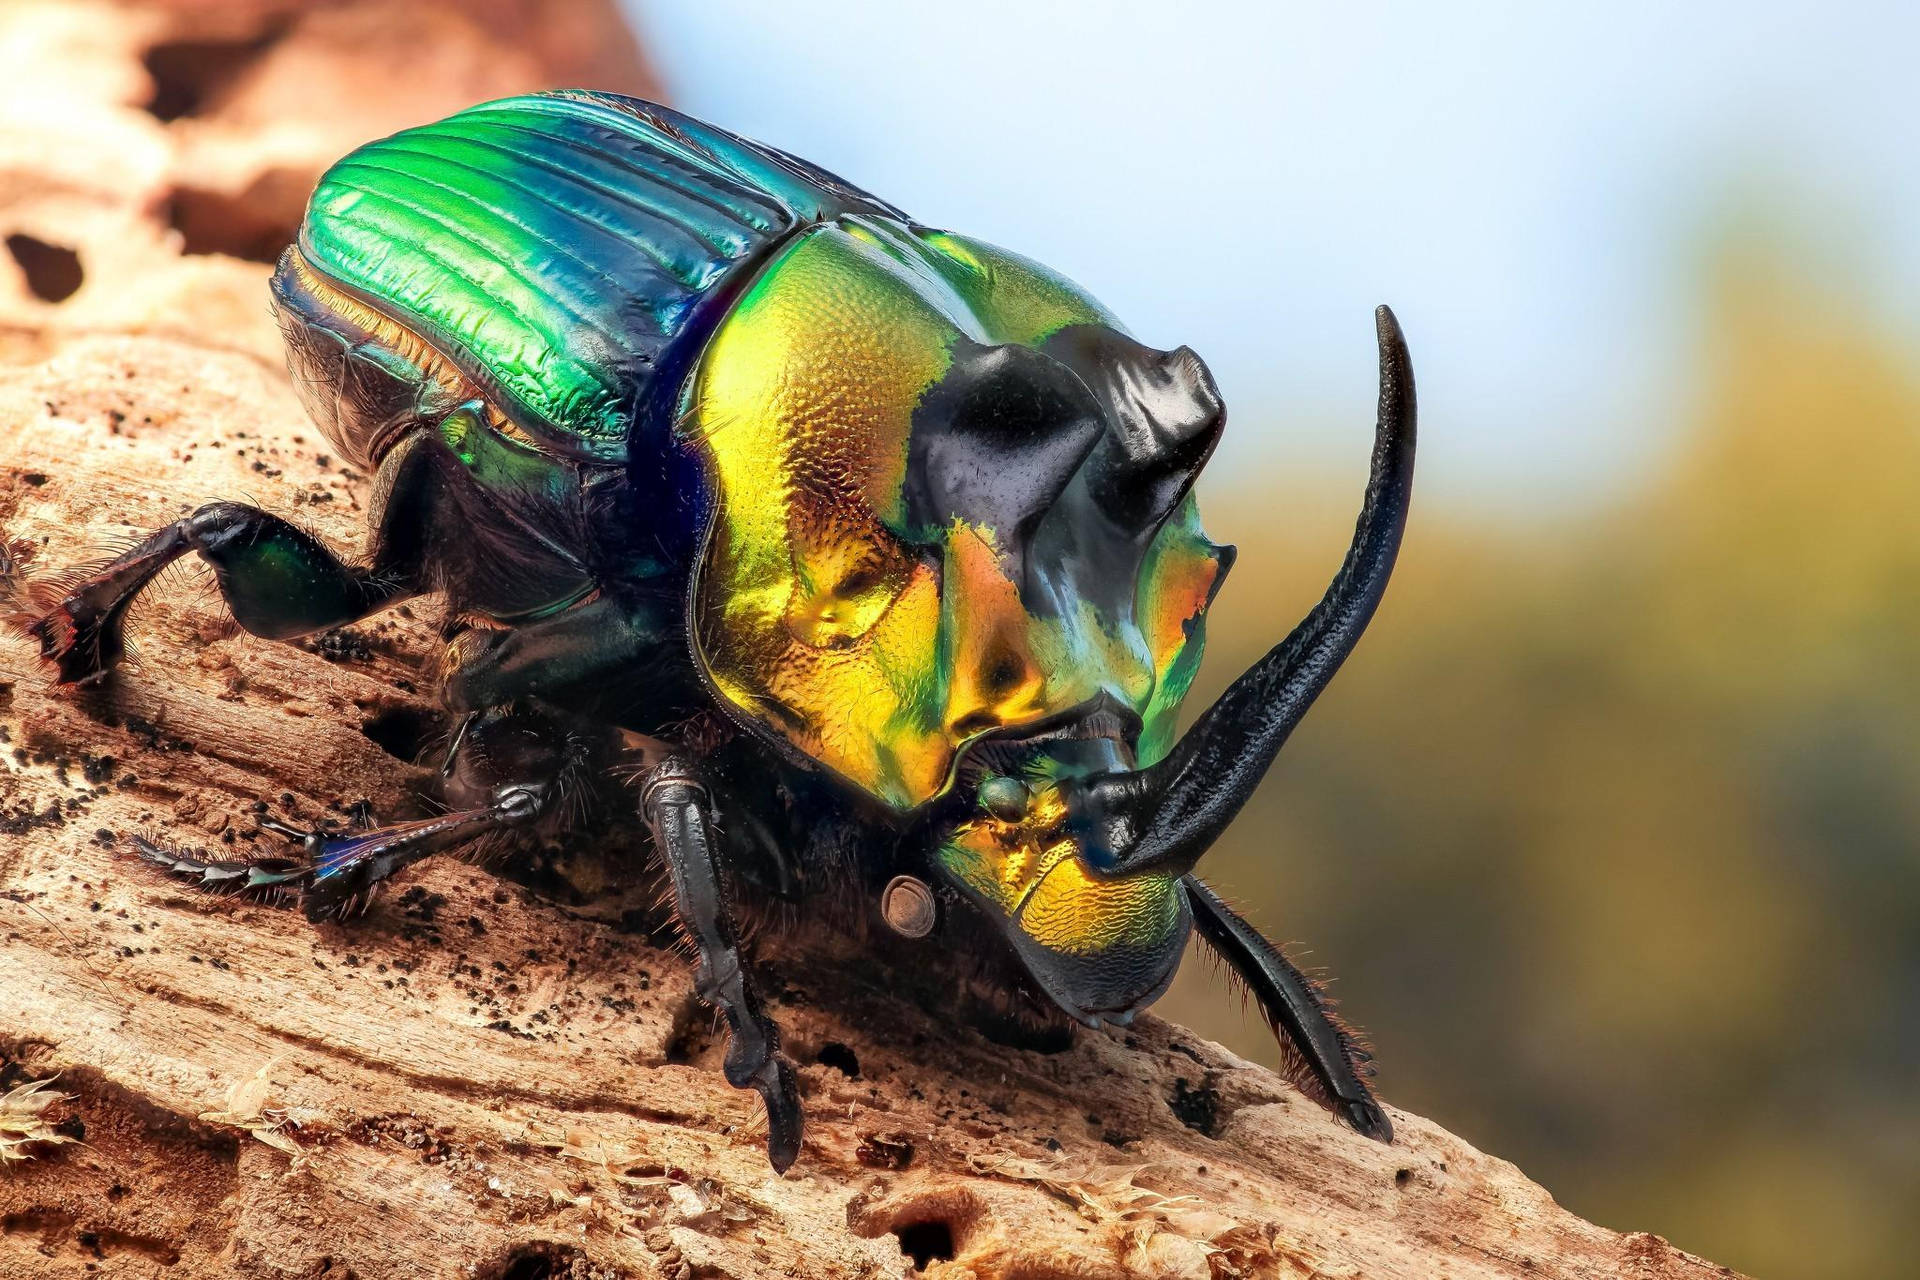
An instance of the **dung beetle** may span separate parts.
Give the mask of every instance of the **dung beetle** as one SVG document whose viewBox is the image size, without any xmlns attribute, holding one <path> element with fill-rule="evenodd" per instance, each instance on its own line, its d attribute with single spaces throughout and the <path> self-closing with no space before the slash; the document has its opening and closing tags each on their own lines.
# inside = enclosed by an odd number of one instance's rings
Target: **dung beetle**
<svg viewBox="0 0 1920 1280">
<path fill-rule="evenodd" d="M 1277 1031 L 1290 1077 L 1362 1133 L 1388 1142 L 1391 1122 L 1368 1088 L 1369 1058 L 1312 982 L 1193 873 L 1367 625 L 1387 583 L 1409 509 L 1416 413 L 1408 353 L 1391 312 L 1379 308 L 1380 408 L 1370 479 L 1352 548 L 1320 605 L 1178 737 L 1175 719 L 1200 661 L 1205 613 L 1233 557 L 1203 534 L 1191 488 L 1225 424 L 1216 384 L 1195 352 L 1145 347 L 1087 293 L 1033 260 L 927 225 L 809 163 L 654 104 L 611 94 L 567 90 L 495 101 L 361 147 L 323 174 L 270 288 L 302 405 L 342 456 L 377 477 L 365 560 L 346 560 L 299 526 L 253 506 L 216 501 L 80 576 L 16 587 L 18 620 L 68 684 L 102 680 L 122 657 L 127 606 L 171 561 L 197 551 L 241 628 L 274 641 L 308 636 L 431 592 L 446 598 L 444 812 L 418 821 L 306 831 L 264 821 L 299 842 L 290 856 L 231 861 L 140 840 L 143 857 L 197 886 L 301 905 L 314 920 L 348 915 L 386 878 L 417 860 L 579 820 L 569 796 L 602 787 L 646 828 L 698 966 L 696 989 L 729 1023 L 725 1077 L 765 1099 L 770 1163 L 785 1170 L 801 1148 L 798 1087 L 741 949 L 743 911 L 783 900 L 931 968 L 952 960 L 1032 1019 L 1123 1025 L 1168 987 L 1194 928 L 1246 984 Z"/>
</svg>

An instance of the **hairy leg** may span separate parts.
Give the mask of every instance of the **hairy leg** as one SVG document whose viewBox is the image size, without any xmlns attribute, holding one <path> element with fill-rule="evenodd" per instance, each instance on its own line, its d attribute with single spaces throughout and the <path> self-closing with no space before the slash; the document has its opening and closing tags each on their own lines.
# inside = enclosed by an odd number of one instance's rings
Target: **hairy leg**
<svg viewBox="0 0 1920 1280">
<path fill-rule="evenodd" d="M 56 665 L 61 683 L 88 684 L 105 677 L 124 656 L 124 616 L 135 597 L 172 563 L 195 551 L 213 567 L 221 593 L 238 624 L 253 634 L 280 641 L 350 623 L 420 592 L 419 572 L 422 550 L 419 512 L 437 475 L 422 463 L 421 432 L 388 453 L 377 474 L 373 541 L 366 566 L 348 563 L 312 534 L 260 508 L 231 502 L 214 502 L 157 532 L 107 565 L 55 586 L 27 582 L 16 588 L 22 629 L 40 644 L 43 656 Z"/>
<path fill-rule="evenodd" d="M 472 843 L 488 835 L 531 826 L 553 811 L 568 772 L 580 766 L 583 748 L 559 723 L 536 712 L 495 708 L 472 717 L 450 763 L 448 789 L 457 806 L 433 818 L 346 831 L 304 830 L 269 821 L 261 824 L 298 842 L 299 856 L 226 861 L 136 838 L 133 843 L 144 860 L 209 893 L 246 894 L 275 903 L 298 903 L 311 920 L 339 919 L 365 903 L 379 883 L 426 857 Z"/>
<path fill-rule="evenodd" d="M 659 764 L 646 778 L 641 806 L 671 876 L 677 912 L 701 956 L 695 986 L 702 998 L 719 1008 L 729 1025 L 730 1039 L 725 1059 L 725 1075 L 734 1088 L 754 1088 L 763 1098 L 769 1122 L 768 1157 L 776 1171 L 785 1171 L 798 1156 L 804 1123 L 793 1067 L 779 1054 L 778 1030 L 765 1014 L 744 967 L 713 840 L 713 820 L 709 789 L 689 762 L 675 756 Z"/>
<path fill-rule="evenodd" d="M 1392 1140 L 1391 1122 L 1363 1080 L 1370 1058 L 1332 1014 L 1318 988 L 1273 945 L 1193 874 L 1182 877 L 1200 934 L 1248 986 L 1268 1020 L 1298 1052 L 1327 1105 L 1340 1113 L 1358 1132 L 1386 1143 Z"/>
<path fill-rule="evenodd" d="M 347 564 L 314 536 L 268 512 L 241 504 L 222 502 L 205 505 L 192 515 L 156 532 L 136 547 L 71 586 L 61 599 L 41 603 L 45 611 L 24 626 L 65 683 L 87 684 L 104 676 L 124 655 L 123 620 L 131 602 L 163 569 L 189 552 L 198 552 L 213 566 L 221 592 L 236 621 L 249 632 L 274 640 L 290 639 L 354 621 L 416 592 L 403 576 Z"/>
</svg>

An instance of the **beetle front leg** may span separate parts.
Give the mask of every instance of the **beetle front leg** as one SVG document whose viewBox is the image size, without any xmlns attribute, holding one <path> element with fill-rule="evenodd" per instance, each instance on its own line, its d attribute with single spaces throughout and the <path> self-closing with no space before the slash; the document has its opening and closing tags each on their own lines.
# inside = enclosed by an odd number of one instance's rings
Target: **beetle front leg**
<svg viewBox="0 0 1920 1280">
<path fill-rule="evenodd" d="M 778 1029 L 765 1014 L 743 965 L 736 929 L 727 902 L 714 845 L 710 793 L 695 769 L 684 759 L 672 756 L 651 770 L 643 789 L 642 810 L 672 879 L 677 913 L 700 951 L 696 988 L 702 998 L 720 1009 L 729 1025 L 730 1039 L 724 1062 L 725 1077 L 735 1088 L 754 1088 L 763 1097 L 769 1124 L 767 1149 L 774 1170 L 784 1172 L 799 1154 L 804 1121 L 793 1068 L 779 1052 Z"/>
<path fill-rule="evenodd" d="M 1392 1123 L 1363 1080 L 1369 1057 L 1333 1015 L 1316 985 L 1285 958 L 1281 951 L 1227 905 L 1195 875 L 1182 877 L 1201 936 L 1249 988 L 1272 1027 L 1286 1036 L 1285 1046 L 1298 1055 L 1309 1077 L 1295 1080 L 1340 1115 L 1358 1132 L 1383 1142 L 1392 1142 Z"/>
</svg>

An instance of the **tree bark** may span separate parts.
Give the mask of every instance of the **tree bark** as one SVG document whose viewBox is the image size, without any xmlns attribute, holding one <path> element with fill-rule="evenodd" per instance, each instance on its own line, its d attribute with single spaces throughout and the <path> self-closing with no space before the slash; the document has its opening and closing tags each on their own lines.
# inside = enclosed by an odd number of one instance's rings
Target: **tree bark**
<svg viewBox="0 0 1920 1280">
<path fill-rule="evenodd" d="M 1699 1277 L 1730 1274 L 1647 1235 L 1619 1235 L 1569 1215 L 1511 1166 L 1402 1111 L 1392 1147 L 1358 1138 L 1267 1070 L 1153 1017 L 1051 1054 L 1001 1047 L 900 995 L 856 956 L 786 964 L 772 1005 L 801 1075 L 811 1125 L 800 1162 L 784 1177 L 768 1169 L 757 1099 L 725 1086 L 712 1020 L 693 995 L 687 964 L 614 906 L 539 893 L 447 859 L 407 872 L 361 920 L 316 928 L 294 913 L 197 897 L 126 855 L 130 833 L 231 854 L 272 847 L 253 806 L 312 821 L 359 800 L 390 816 L 414 803 L 417 746 L 435 723 L 430 622 L 400 610 L 319 643 L 275 646 L 235 633 L 193 569 L 164 579 L 132 616 L 139 665 L 98 691 L 57 690 L 25 641 L 0 640 L 0 1088 L 57 1075 L 56 1133 L 0 1177 L 0 1276 L 506 1277 L 971 1275 L 978 1277 Z M 96 559 L 214 497 L 243 497 L 300 519 L 337 545 L 360 546 L 367 480 L 348 471 L 296 409 L 265 306 L 264 259 L 285 240 L 317 168 L 363 136 L 551 80 L 646 91 L 646 72 L 610 5 L 574 4 L 558 28 L 521 2 L 461 7 L 367 0 L 335 6 L 14 4 L 0 11 L 0 236 L 0 544 L 23 573 Z"/>
</svg>

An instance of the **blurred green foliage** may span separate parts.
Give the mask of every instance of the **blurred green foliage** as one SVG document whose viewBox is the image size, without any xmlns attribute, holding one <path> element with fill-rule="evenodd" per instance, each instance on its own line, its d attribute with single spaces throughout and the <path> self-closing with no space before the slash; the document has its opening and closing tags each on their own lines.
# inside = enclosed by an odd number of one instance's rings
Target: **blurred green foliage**
<svg viewBox="0 0 1920 1280">
<path fill-rule="evenodd" d="M 1374 629 L 1286 751 L 1258 798 L 1200 869 L 1305 962 L 1338 976 L 1335 992 L 1378 1049 L 1384 1095 L 1517 1162 L 1573 1209 L 1611 1226 L 1654 1230 L 1697 1252 L 1768 1279 L 1911 1276 L 1920 1253 L 1920 376 L 1913 341 L 1839 278 L 1805 266 L 1775 239 L 1734 237 L 1700 276 L 1696 370 L 1638 493 L 1554 523 L 1508 524 L 1418 501 L 1399 570 Z M 1242 550 L 1218 604 L 1196 708 L 1289 627 L 1318 596 L 1343 550 L 1358 497 L 1363 424 L 1355 422 L 1356 475 L 1302 494 L 1211 489 L 1209 528 Z M 1270 1062 L 1270 1041 L 1210 965 L 1190 964 L 1160 1010 Z M 1406 317 L 1419 364 L 1419 317 Z"/>
</svg>

